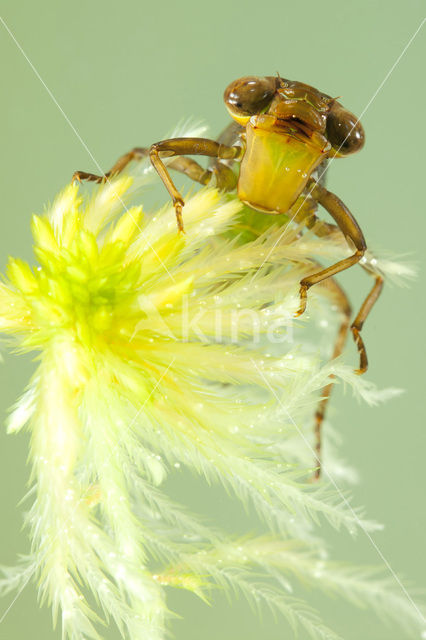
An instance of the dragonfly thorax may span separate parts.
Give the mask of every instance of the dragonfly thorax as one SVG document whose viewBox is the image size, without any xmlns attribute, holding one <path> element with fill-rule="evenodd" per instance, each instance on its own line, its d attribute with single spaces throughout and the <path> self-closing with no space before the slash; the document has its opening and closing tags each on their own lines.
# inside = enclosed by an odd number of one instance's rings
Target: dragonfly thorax
<svg viewBox="0 0 426 640">
<path fill-rule="evenodd" d="M 301 135 L 297 130 L 293 130 L 289 127 L 277 127 L 274 123 L 275 119 L 270 116 L 252 117 L 246 127 L 246 148 L 243 156 L 238 184 L 238 197 L 250 206 L 258 210 L 274 214 L 287 213 L 304 189 L 312 173 L 323 160 L 327 153 L 326 140 L 324 148 Z"/>
</svg>

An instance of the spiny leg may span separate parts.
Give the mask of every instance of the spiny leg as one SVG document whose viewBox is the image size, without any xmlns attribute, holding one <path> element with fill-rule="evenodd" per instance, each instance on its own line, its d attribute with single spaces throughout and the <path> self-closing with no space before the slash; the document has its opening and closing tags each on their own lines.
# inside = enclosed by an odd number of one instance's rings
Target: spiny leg
<svg viewBox="0 0 426 640">
<path fill-rule="evenodd" d="M 184 203 L 183 199 L 173 182 L 168 172 L 168 168 L 174 169 L 187 175 L 192 179 L 203 184 L 208 184 L 213 176 L 216 178 L 216 185 L 223 190 L 232 190 L 236 184 L 236 179 L 232 170 L 226 164 L 218 163 L 214 168 L 204 169 L 192 159 L 183 157 L 173 158 L 173 156 L 202 155 L 227 160 L 235 160 L 240 154 L 242 150 L 238 147 L 232 147 L 204 138 L 175 138 L 153 144 L 149 149 L 137 147 L 122 156 L 104 176 L 86 172 L 78 171 L 74 173 L 73 180 L 86 180 L 100 182 L 124 170 L 131 161 L 141 159 L 149 155 L 152 164 L 162 180 L 172 198 L 176 213 L 177 222 L 179 231 L 183 231 L 182 210 Z M 160 154 L 172 158 L 166 165 L 161 161 Z"/>
<path fill-rule="evenodd" d="M 349 300 L 344 291 L 332 277 L 322 282 L 322 286 L 327 287 L 331 293 L 343 317 L 337 334 L 331 359 L 334 360 L 342 354 L 346 340 L 352 312 Z M 318 404 L 315 414 L 315 424 L 314 428 L 315 444 L 314 443 L 317 467 L 314 473 L 313 480 L 318 480 L 321 474 L 322 454 L 322 427 L 328 402 L 334 386 L 332 381 L 322 389 L 321 398 Z"/>
<path fill-rule="evenodd" d="M 78 171 L 74 172 L 72 179 L 72 183 L 75 180 L 79 181 L 84 180 L 97 182 L 101 182 L 123 171 L 129 163 L 135 160 L 140 160 L 149 155 L 149 149 L 140 147 L 136 147 L 120 157 L 110 170 L 103 175 L 98 175 L 90 172 Z"/>
<path fill-rule="evenodd" d="M 191 179 L 205 185 L 209 183 L 213 175 L 216 177 L 216 181 L 218 188 L 223 188 L 219 185 L 229 182 L 229 167 L 217 158 L 213 158 L 207 170 L 203 168 L 196 162 L 189 158 L 181 157 L 174 159 L 167 163 L 167 167 L 185 174 Z M 135 147 L 121 156 L 109 171 L 102 175 L 81 171 L 77 171 L 73 174 L 72 181 L 76 180 L 80 181 L 83 180 L 100 182 L 123 171 L 130 162 L 134 161 L 138 161 L 149 156 L 150 147 Z M 232 120 L 219 135 L 215 141 L 223 145 L 231 146 L 237 143 L 239 139 L 239 135 L 244 128 Z"/>
<path fill-rule="evenodd" d="M 360 356 L 360 367 L 354 372 L 358 374 L 362 374 L 368 369 L 368 360 L 365 346 L 360 333 L 366 319 L 375 303 L 379 297 L 383 287 L 384 281 L 383 277 L 366 267 L 364 267 L 367 272 L 375 277 L 375 282 L 371 290 L 365 299 L 357 315 L 350 328 Z"/>
<path fill-rule="evenodd" d="M 368 364 L 365 347 L 359 332 L 360 332 L 365 320 L 379 296 L 383 287 L 383 280 L 382 276 L 375 274 L 367 268 L 365 268 L 367 272 L 375 276 L 376 280 L 372 289 L 365 300 L 353 323 L 350 326 L 351 307 L 348 299 L 344 291 L 333 278 L 323 281 L 322 285 L 328 287 L 331 291 L 343 315 L 343 318 L 337 335 L 331 360 L 333 360 L 340 356 L 343 351 L 349 327 L 350 327 L 360 354 L 360 368 L 354 372 L 361 374 L 366 371 Z M 322 427 L 327 406 L 334 384 L 332 381 L 322 389 L 321 396 L 315 415 L 315 424 L 314 428 L 315 440 L 315 452 L 317 467 L 314 473 L 313 480 L 318 481 L 321 474 L 322 454 L 321 456 L 322 444 Z"/>
<path fill-rule="evenodd" d="M 346 294 L 333 278 L 329 278 L 323 281 L 322 285 L 330 289 L 344 317 L 339 329 L 331 360 L 335 359 L 342 353 L 349 327 L 353 333 L 354 339 L 360 355 L 360 367 L 354 372 L 361 374 L 367 370 L 368 362 L 365 347 L 360 332 L 367 317 L 378 298 L 383 287 L 383 277 L 368 265 L 359 264 L 367 273 L 375 278 L 375 284 L 363 303 L 353 323 L 350 326 L 351 307 Z M 324 222 L 315 215 L 315 206 L 306 198 L 297 208 L 296 221 L 301 221 L 319 237 L 324 237 L 336 235 L 341 237 L 342 231 L 338 226 Z M 318 465 L 313 479 L 318 481 L 321 471 L 321 431 L 326 409 L 333 386 L 332 382 L 322 389 L 321 398 L 315 416 L 315 449 Z"/>
<path fill-rule="evenodd" d="M 360 333 L 364 323 L 372 308 L 379 297 L 384 285 L 384 280 L 382 276 L 370 266 L 366 264 L 359 263 L 362 268 L 371 276 L 375 277 L 375 282 L 371 290 L 364 301 L 355 319 L 350 328 L 360 357 L 360 367 L 354 371 L 358 374 L 362 374 L 368 369 L 368 360 L 365 345 Z M 305 223 L 308 228 L 313 230 L 318 237 L 325 237 L 335 235 L 341 236 L 342 231 L 338 226 L 327 223 L 319 219 L 312 210 L 307 210 L 310 215 L 305 215 Z M 303 206 L 301 210 L 303 216 Z"/>
<path fill-rule="evenodd" d="M 206 138 L 176 138 L 173 139 L 161 141 L 152 145 L 149 152 L 150 158 L 153 165 L 171 196 L 175 209 L 178 227 L 179 231 L 183 232 L 182 209 L 184 205 L 184 201 L 171 178 L 166 166 L 162 160 L 162 157 L 167 157 L 191 155 L 201 155 L 224 160 L 234 160 L 239 158 L 242 152 L 241 148 L 236 146 L 228 146 Z M 231 169 L 223 165 L 223 176 L 225 184 L 221 187 L 228 190 L 235 188 L 235 177 Z"/>
<path fill-rule="evenodd" d="M 310 287 L 358 263 L 366 251 L 366 243 L 362 232 L 355 219 L 341 200 L 334 194 L 312 180 L 308 184 L 310 195 L 330 213 L 348 242 L 355 246 L 355 253 L 329 267 L 302 279 L 300 283 L 300 295 L 301 303 L 296 315 L 302 314 L 306 308 L 307 292 Z M 357 325 L 353 333 L 360 356 L 360 363 L 359 372 L 364 371 L 367 361 L 365 346 L 359 334 L 360 329 Z M 366 300 L 366 314 L 361 315 L 360 322 L 361 326 L 378 296 L 378 293 L 370 299 L 371 293 Z M 323 233 L 327 231 L 327 227 L 322 227 Z"/>
<path fill-rule="evenodd" d="M 136 147 L 120 157 L 110 170 L 103 175 L 99 175 L 81 171 L 77 171 L 73 174 L 72 181 L 76 180 L 80 181 L 83 180 L 101 182 L 106 180 L 111 177 L 120 173 L 133 161 L 139 161 L 145 158 L 149 157 L 149 148 Z M 212 170 L 206 170 L 193 160 L 185 157 L 179 157 L 173 159 L 168 163 L 168 167 L 179 172 L 186 174 L 189 178 L 202 184 L 208 184 L 212 175 Z"/>
<path fill-rule="evenodd" d="M 302 225 L 322 237 L 334 233 L 341 237 L 341 232 L 337 226 L 320 221 L 316 215 L 317 203 L 312 197 L 300 196 L 288 214 L 291 220 Z M 328 291 L 342 316 L 342 320 L 338 331 L 330 360 L 337 358 L 343 351 L 350 323 L 352 313 L 350 303 L 344 291 L 332 276 L 320 282 L 318 286 Z M 317 481 L 321 474 L 322 425 L 324 420 L 326 410 L 334 385 L 331 381 L 321 391 L 321 396 L 315 413 L 314 436 L 314 449 L 315 461 L 317 466 L 312 477 L 312 481 Z M 322 265 L 315 262 L 313 268 L 321 269 Z"/>
<path fill-rule="evenodd" d="M 185 174 L 191 179 L 201 184 L 206 185 L 214 178 L 216 186 L 220 189 L 232 190 L 236 183 L 236 179 L 232 170 L 226 165 L 223 162 L 219 161 L 212 167 L 205 169 L 194 160 L 188 157 L 182 156 L 171 159 L 167 164 L 167 168 Z M 76 171 L 73 175 L 72 180 L 84 180 L 101 182 L 123 171 L 130 162 L 136 160 L 140 160 L 149 156 L 149 148 L 140 148 L 138 147 L 127 153 L 122 156 L 109 171 L 102 175 L 80 171 Z M 234 186 L 229 186 L 232 181 Z"/>
<path fill-rule="evenodd" d="M 136 147 L 119 158 L 112 168 L 102 176 L 90 172 L 76 171 L 73 175 L 72 180 L 84 180 L 101 182 L 123 171 L 130 162 L 149 156 L 152 163 L 172 197 L 176 212 L 179 230 L 183 231 L 181 211 L 184 202 L 171 179 L 167 170 L 172 169 L 186 175 L 191 179 L 207 186 L 214 177 L 216 188 L 227 191 L 232 190 L 236 185 L 236 177 L 231 168 L 221 161 L 221 158 L 234 159 L 240 152 L 237 147 L 231 147 L 206 139 L 188 138 L 174 139 L 157 143 L 149 148 Z M 190 145 L 182 145 L 186 148 L 180 152 L 196 155 L 213 155 L 212 151 L 216 153 L 214 157 L 218 160 L 213 167 L 205 169 L 192 159 L 184 156 L 172 158 L 167 163 L 167 168 L 161 160 L 158 151 L 163 151 L 163 147 L 169 143 L 169 147 L 176 146 L 172 143 L 183 141 L 190 141 L 197 146 L 190 150 Z M 198 141 L 211 143 L 216 146 L 212 147 L 206 144 L 206 154 L 198 149 Z M 181 155 L 175 150 L 166 149 L 167 155 Z"/>
<path fill-rule="evenodd" d="M 337 226 L 319 220 L 316 214 L 317 203 L 312 197 L 301 196 L 296 202 L 289 214 L 294 221 L 303 224 L 306 228 L 311 229 L 320 238 L 334 234 L 341 236 L 341 232 Z M 349 300 L 346 294 L 333 277 L 329 277 L 318 284 L 321 287 L 328 290 L 343 317 L 336 338 L 331 358 L 333 360 L 341 355 L 343 351 L 349 327 L 352 312 Z M 320 477 L 321 471 L 322 426 L 327 406 L 334 385 L 331 381 L 321 390 L 321 398 L 318 404 L 315 414 L 314 436 L 315 440 L 314 445 L 317 466 L 312 479 L 316 482 Z M 317 268 L 321 268 L 321 264 L 317 264 Z"/>
</svg>

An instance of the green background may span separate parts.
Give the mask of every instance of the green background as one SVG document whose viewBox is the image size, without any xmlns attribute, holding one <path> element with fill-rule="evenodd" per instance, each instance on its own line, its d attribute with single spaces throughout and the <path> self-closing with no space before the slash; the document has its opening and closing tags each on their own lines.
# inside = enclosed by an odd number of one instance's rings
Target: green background
<svg viewBox="0 0 426 640">
<path fill-rule="evenodd" d="M 309 83 L 336 97 L 358 115 L 369 105 L 362 119 L 367 135 L 367 146 L 358 156 L 334 163 L 328 185 L 347 202 L 359 220 L 370 246 L 406 256 L 419 266 L 419 278 L 408 288 L 387 287 L 364 332 L 371 364 L 368 376 L 380 386 L 404 387 L 405 394 L 380 407 L 367 408 L 339 390 L 335 395 L 333 421 L 343 435 L 342 453 L 360 472 L 361 482 L 354 490 L 354 504 L 365 505 L 368 516 L 386 524 L 385 531 L 374 535 L 374 543 L 405 583 L 424 587 L 425 489 L 425 304 L 423 266 L 425 240 L 424 154 L 426 31 L 425 25 L 373 100 L 369 102 L 425 16 L 424 1 L 320 0 L 259 2 L 234 0 L 160 2 L 95 0 L 65 2 L 2 1 L 2 17 L 98 163 L 106 170 L 123 151 L 161 139 L 180 119 L 192 116 L 206 120 L 215 134 L 228 122 L 221 95 L 228 82 L 242 75 L 280 75 Z M 0 25 L 0 57 L 2 64 L 0 115 L 1 144 L 0 163 L 1 210 L 0 265 L 3 271 L 8 254 L 31 260 L 30 213 L 40 212 L 77 169 L 96 170 L 93 160 L 4 27 Z M 170 605 L 183 616 L 172 623 L 177 640 L 291 639 L 293 635 L 284 621 L 273 621 L 267 612 L 260 622 L 243 602 L 229 604 L 221 596 L 210 609 L 190 595 L 179 593 L 170 598 Z M 18 553 L 28 549 L 26 534 L 21 531 L 23 506 L 16 506 L 25 492 L 28 435 L 6 436 L 2 429 L 0 454 L 1 528 L 0 564 L 13 564 Z M 309 600 L 320 608 L 326 621 L 349 640 L 399 640 L 403 633 L 380 622 L 371 612 L 360 611 L 339 601 L 308 594 Z M 1 640 L 59 639 L 60 631 L 52 632 L 49 610 L 38 610 L 34 586 L 28 586 L 0 625 Z M 181 481 L 176 490 L 181 499 L 195 508 L 208 504 L 208 513 L 244 530 L 244 522 L 219 491 L 209 493 L 194 479 Z M 6 355 L 0 370 L 0 415 L 2 422 L 34 369 L 30 358 Z M 362 535 L 354 542 L 343 533 L 329 536 L 336 558 L 384 566 L 372 542 Z M 340 278 L 357 308 L 371 283 L 361 270 L 355 268 Z M 352 343 L 347 348 L 347 362 L 358 361 Z M 14 598 L 10 595 L 1 601 L 0 618 Z M 167 200 L 160 189 L 158 202 Z"/>
</svg>

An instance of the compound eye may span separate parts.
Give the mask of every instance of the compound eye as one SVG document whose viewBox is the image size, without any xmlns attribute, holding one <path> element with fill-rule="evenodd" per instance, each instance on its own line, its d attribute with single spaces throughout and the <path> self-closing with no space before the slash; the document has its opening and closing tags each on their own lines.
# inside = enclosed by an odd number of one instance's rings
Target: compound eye
<svg viewBox="0 0 426 640">
<path fill-rule="evenodd" d="M 276 90 L 276 79 L 272 77 L 263 77 L 248 76 L 239 79 L 231 83 L 225 91 L 224 96 L 225 103 L 232 117 L 236 119 L 249 119 L 250 116 L 258 114 L 265 110 L 272 101 Z"/>
<path fill-rule="evenodd" d="M 337 156 L 345 156 L 357 152 L 363 147 L 365 139 L 364 131 L 360 122 L 358 122 L 356 116 L 347 110 L 338 103 L 334 103 L 327 117 L 326 131 L 327 137 L 332 146 L 336 151 Z"/>
</svg>

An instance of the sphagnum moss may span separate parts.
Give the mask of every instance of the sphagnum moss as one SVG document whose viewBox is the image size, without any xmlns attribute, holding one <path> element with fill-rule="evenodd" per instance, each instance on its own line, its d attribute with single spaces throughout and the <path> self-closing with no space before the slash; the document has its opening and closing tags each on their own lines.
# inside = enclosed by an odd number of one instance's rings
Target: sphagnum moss
<svg viewBox="0 0 426 640">
<path fill-rule="evenodd" d="M 297 306 L 298 280 L 312 257 L 326 249 L 312 236 L 302 238 L 290 226 L 279 243 L 283 227 L 272 226 L 264 233 L 242 242 L 228 231 L 237 227 L 242 205 L 235 197 L 222 198 L 215 189 L 203 189 L 185 205 L 185 236 L 177 236 L 171 206 L 145 217 L 140 206 L 125 207 L 123 201 L 134 187 L 129 175 L 95 188 L 92 196 L 80 195 L 78 185 L 67 186 L 44 216 L 34 216 L 32 226 L 37 267 L 11 258 L 6 279 L 0 285 L 0 330 L 16 342 L 20 350 L 38 352 L 38 369 L 7 421 L 10 434 L 26 427 L 30 434 L 31 482 L 34 500 L 26 519 L 32 551 L 15 569 L 4 569 L 1 592 L 22 588 L 32 577 L 41 596 L 61 618 L 63 639 L 101 639 L 100 622 L 114 620 L 123 638 L 152 640 L 165 638 L 165 587 L 185 588 L 205 599 L 213 582 L 243 593 L 248 599 L 283 613 L 293 627 L 303 626 L 313 638 L 338 638 L 307 605 L 280 588 L 297 578 L 376 609 L 400 623 L 418 627 L 419 613 L 392 582 L 360 569 L 331 564 L 313 528 L 319 517 L 350 530 L 374 528 L 349 506 L 345 498 L 325 482 L 315 486 L 308 482 L 313 462 L 310 446 L 312 409 L 319 391 L 333 375 L 350 381 L 367 400 L 376 401 L 377 392 L 340 363 L 322 366 L 317 352 L 301 339 L 291 347 L 283 344 Z M 270 531 L 265 537 L 232 539 L 205 525 L 170 500 L 159 488 L 168 473 L 182 466 L 192 469 L 210 479 L 222 481 L 240 499 L 254 506 Z M 327 467 L 337 473 L 338 465 L 329 453 Z M 91 592 L 95 597 L 96 612 L 85 597 Z M 328 243 L 329 255 L 344 249 Z"/>
</svg>

